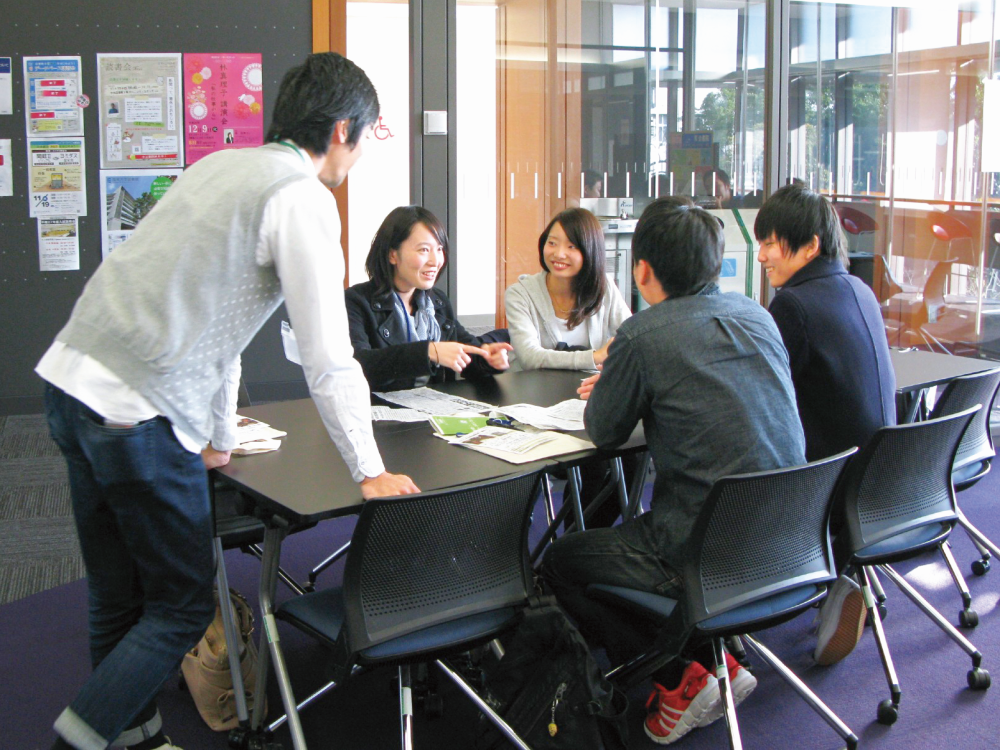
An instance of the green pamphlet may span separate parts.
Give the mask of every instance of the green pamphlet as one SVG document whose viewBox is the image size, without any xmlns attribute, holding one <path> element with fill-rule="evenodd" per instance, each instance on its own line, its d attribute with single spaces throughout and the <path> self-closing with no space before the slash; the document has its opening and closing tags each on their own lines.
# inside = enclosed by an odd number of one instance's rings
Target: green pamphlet
<svg viewBox="0 0 1000 750">
<path fill-rule="evenodd" d="M 449 436 L 461 433 L 470 433 L 487 425 L 487 417 L 483 416 L 430 416 L 429 420 L 436 431 L 441 434 Z"/>
</svg>

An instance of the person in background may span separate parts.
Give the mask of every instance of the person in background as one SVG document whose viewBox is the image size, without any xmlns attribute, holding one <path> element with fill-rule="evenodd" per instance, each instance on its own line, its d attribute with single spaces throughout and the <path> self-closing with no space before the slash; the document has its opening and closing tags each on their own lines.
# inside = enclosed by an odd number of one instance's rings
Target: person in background
<svg viewBox="0 0 1000 750">
<path fill-rule="evenodd" d="M 297 331 L 305 376 L 322 419 L 365 498 L 419 492 L 409 477 L 386 472 L 372 434 L 368 386 L 350 348 L 343 298 L 328 291 L 342 284 L 344 271 L 337 206 L 330 189 L 340 184 L 359 157 L 379 111 L 377 93 L 364 71 L 337 53 L 313 54 L 283 77 L 266 146 L 213 153 L 185 171 L 131 237 L 106 259 L 89 280 L 68 321 L 35 369 L 46 382 L 45 400 L 49 427 L 68 464 L 73 511 L 88 579 L 90 648 L 93 671 L 75 698 L 55 721 L 56 747 L 101 750 L 111 744 L 141 750 L 170 750 L 154 698 L 214 618 L 214 535 L 206 470 L 226 464 L 236 443 L 235 399 L 240 377 L 240 353 L 283 300 Z"/>
<path fill-rule="evenodd" d="M 719 168 L 714 168 L 702 173 L 702 184 L 707 196 L 711 197 L 714 201 L 714 208 L 729 208 L 734 207 L 734 197 L 732 191 L 731 180 L 727 172 Z"/>
<path fill-rule="evenodd" d="M 584 179 L 582 198 L 601 198 L 603 195 L 603 174 L 595 170 L 589 169 L 584 171 L 583 175 Z"/>
<path fill-rule="evenodd" d="M 486 340 L 472 335 L 458 321 L 448 297 L 434 285 L 448 258 L 448 241 L 444 227 L 434 214 L 421 206 L 405 206 L 392 209 L 376 232 L 365 265 L 370 280 L 353 286 L 344 291 L 354 356 L 360 364 L 373 391 L 388 391 L 422 386 L 432 380 L 443 381 L 447 373 L 461 373 L 467 377 L 489 375 L 508 369 L 507 352 L 512 349 L 501 330 L 486 334 L 495 340 Z"/>
<path fill-rule="evenodd" d="M 608 348 L 619 326 L 631 313 L 616 285 L 608 280 L 605 271 L 606 254 L 603 233 L 596 217 L 584 208 L 569 208 L 554 217 L 540 235 L 538 244 L 541 273 L 523 276 L 505 292 L 506 315 L 515 357 L 514 368 L 527 370 L 544 368 L 590 370 L 600 367 L 607 356 Z M 591 461 L 581 466 L 581 500 L 585 509 L 600 490 L 608 468 L 607 461 Z M 620 512 L 616 503 L 610 498 L 590 521 L 590 525 L 610 525 Z M 626 479 L 633 475 L 636 464 L 635 456 L 624 456 L 622 461 Z"/>
<path fill-rule="evenodd" d="M 804 428 L 807 460 L 811 461 L 834 455 L 852 447 L 863 448 L 880 427 L 895 424 L 895 377 L 879 303 L 871 289 L 847 271 L 844 244 L 837 214 L 830 201 L 800 185 L 793 184 L 780 189 L 760 208 L 753 230 L 759 245 L 758 258 L 772 287 L 778 290 L 769 308 L 788 351 L 799 414 Z M 865 608 L 860 588 L 851 578 L 841 575 L 822 606 L 815 658 L 819 664 L 831 664 L 844 658 L 856 645 L 864 630 Z M 835 515 L 831 522 L 832 533 L 839 531 L 840 519 Z"/>
<path fill-rule="evenodd" d="M 640 217 L 633 239 L 633 275 L 637 288 L 650 307 L 622 322 L 601 373 L 584 380 L 578 392 L 588 401 L 585 413 L 586 430 L 597 447 L 611 449 L 625 442 L 641 420 L 656 472 L 651 510 L 618 526 L 563 535 L 547 549 L 542 568 L 543 578 L 590 641 L 605 646 L 613 663 L 620 664 L 645 652 L 655 639 L 656 629 L 586 595 L 587 585 L 597 583 L 623 586 L 681 599 L 683 555 L 695 521 L 714 482 L 722 476 L 800 465 L 804 459 L 804 440 L 796 409 L 787 355 L 773 320 L 759 304 L 743 295 L 720 292 L 717 282 L 725 243 L 719 221 L 706 211 L 668 198 L 652 202 Z M 723 715 L 717 678 L 704 667 L 713 663 L 707 649 L 694 643 L 686 658 L 673 660 L 655 674 L 644 726 L 645 734 L 658 744 L 667 744 Z M 727 665 L 735 699 L 741 701 L 757 685 L 754 677 L 727 655 Z"/>
</svg>

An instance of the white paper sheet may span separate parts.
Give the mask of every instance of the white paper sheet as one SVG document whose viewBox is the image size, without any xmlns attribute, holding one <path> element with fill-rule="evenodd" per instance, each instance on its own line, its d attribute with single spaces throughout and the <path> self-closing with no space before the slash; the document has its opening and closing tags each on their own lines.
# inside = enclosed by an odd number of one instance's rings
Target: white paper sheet
<svg viewBox="0 0 1000 750">
<path fill-rule="evenodd" d="M 37 219 L 38 227 L 39 265 L 40 271 L 77 271 L 80 267 L 78 221 L 76 217 L 45 217 Z"/>
<path fill-rule="evenodd" d="M 594 443 L 569 435 L 553 432 L 525 432 L 494 427 L 487 427 L 457 438 L 449 437 L 439 434 L 435 435 L 457 445 L 464 446 L 510 463 L 521 464 L 556 456 L 594 449 Z"/>
<path fill-rule="evenodd" d="M 554 430 L 577 431 L 584 429 L 583 414 L 587 402 L 577 399 L 570 399 L 547 408 L 528 404 L 519 404 L 501 407 L 499 411 L 519 422 L 545 430 L 556 429 Z"/>
<path fill-rule="evenodd" d="M 391 403 L 407 408 L 423 412 L 429 415 L 452 415 L 462 411 L 474 411 L 479 412 L 496 408 L 488 404 L 466 399 L 439 392 L 429 388 L 422 387 L 412 389 L 387 392 L 376 392 L 375 395 Z"/>
<path fill-rule="evenodd" d="M 428 415 L 423 412 L 411 409 L 399 408 L 393 408 L 385 406 L 375 405 L 371 407 L 373 421 L 423 422 L 428 420 Z"/>
</svg>

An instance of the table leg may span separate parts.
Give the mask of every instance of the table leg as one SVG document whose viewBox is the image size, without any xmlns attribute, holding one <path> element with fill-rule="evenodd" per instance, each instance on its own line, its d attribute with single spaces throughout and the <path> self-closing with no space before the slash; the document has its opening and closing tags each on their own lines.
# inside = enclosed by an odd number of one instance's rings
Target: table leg
<svg viewBox="0 0 1000 750">
<path fill-rule="evenodd" d="M 273 599 L 277 582 L 277 570 L 279 565 L 281 544 L 287 533 L 286 528 L 269 526 L 265 529 L 260 588 L 260 605 L 264 624 L 262 638 L 266 636 L 268 648 L 262 648 L 259 657 L 258 690 L 265 690 L 268 664 L 268 654 L 273 659 L 276 676 L 285 710 L 294 750 L 306 750 L 306 745 L 280 642 L 274 614 Z M 253 726 L 258 729 L 263 721 L 263 701 L 259 701 L 255 704 Z"/>
</svg>

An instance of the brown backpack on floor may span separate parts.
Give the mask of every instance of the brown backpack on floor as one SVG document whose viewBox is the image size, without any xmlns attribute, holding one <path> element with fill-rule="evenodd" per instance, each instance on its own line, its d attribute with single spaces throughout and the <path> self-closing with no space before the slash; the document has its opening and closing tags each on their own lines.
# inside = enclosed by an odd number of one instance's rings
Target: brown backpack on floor
<svg viewBox="0 0 1000 750">
<path fill-rule="evenodd" d="M 184 682 L 193 698 L 199 713 L 208 726 L 215 731 L 225 731 L 238 726 L 235 697 L 222 616 L 216 591 L 216 613 L 213 621 L 195 648 L 185 655 L 181 667 Z M 252 714 L 256 689 L 258 652 L 252 637 L 254 630 L 252 609 L 245 598 L 230 588 L 230 598 L 233 607 L 236 626 L 240 636 L 240 664 L 248 709 Z"/>
</svg>

